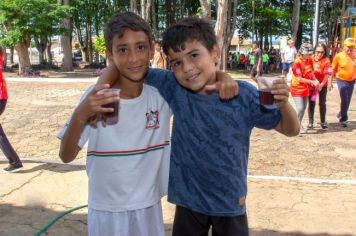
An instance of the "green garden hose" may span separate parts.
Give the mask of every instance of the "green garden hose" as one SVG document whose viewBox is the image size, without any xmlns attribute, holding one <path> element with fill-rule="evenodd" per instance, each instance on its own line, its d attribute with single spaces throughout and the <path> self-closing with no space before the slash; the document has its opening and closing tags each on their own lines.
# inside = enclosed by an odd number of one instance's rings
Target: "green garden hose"
<svg viewBox="0 0 356 236">
<path fill-rule="evenodd" d="M 87 207 L 89 205 L 82 205 L 70 209 L 66 211 L 59 214 L 53 218 L 52 218 L 50 222 L 48 223 L 42 228 L 33 235 L 34 236 L 39 236 L 47 231 L 54 223 L 67 214 L 71 213 L 72 212 L 80 209 L 83 208 Z"/>
</svg>

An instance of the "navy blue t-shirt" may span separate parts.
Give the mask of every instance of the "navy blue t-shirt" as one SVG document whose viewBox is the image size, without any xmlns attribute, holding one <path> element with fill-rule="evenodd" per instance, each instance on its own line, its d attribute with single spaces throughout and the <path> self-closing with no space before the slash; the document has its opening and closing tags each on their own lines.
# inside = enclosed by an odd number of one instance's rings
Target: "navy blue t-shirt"
<svg viewBox="0 0 356 236">
<path fill-rule="evenodd" d="M 171 107 L 174 116 L 171 140 L 172 145 L 168 193 L 168 201 L 174 204 L 179 205 L 200 213 L 215 216 L 234 216 L 244 214 L 246 210 L 245 203 L 240 199 L 245 199 L 247 192 L 247 170 L 251 131 L 255 127 L 266 129 L 271 129 L 276 127 L 280 120 L 281 116 L 279 109 L 273 109 L 266 113 L 261 112 L 257 88 L 244 81 L 238 81 L 239 89 L 239 95 L 228 101 L 221 101 L 217 93 L 209 95 L 201 95 L 186 89 L 177 83 L 172 72 L 156 69 L 150 69 L 145 79 L 146 83 L 156 87 Z"/>
</svg>

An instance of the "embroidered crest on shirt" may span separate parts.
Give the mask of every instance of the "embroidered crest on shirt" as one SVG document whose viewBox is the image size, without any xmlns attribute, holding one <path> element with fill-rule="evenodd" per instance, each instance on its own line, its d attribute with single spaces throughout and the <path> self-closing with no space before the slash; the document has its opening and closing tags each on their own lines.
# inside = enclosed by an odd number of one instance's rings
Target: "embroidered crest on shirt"
<svg viewBox="0 0 356 236">
<path fill-rule="evenodd" d="M 146 128 L 149 129 L 154 129 L 159 128 L 159 112 L 157 111 L 151 111 L 146 113 Z"/>
</svg>

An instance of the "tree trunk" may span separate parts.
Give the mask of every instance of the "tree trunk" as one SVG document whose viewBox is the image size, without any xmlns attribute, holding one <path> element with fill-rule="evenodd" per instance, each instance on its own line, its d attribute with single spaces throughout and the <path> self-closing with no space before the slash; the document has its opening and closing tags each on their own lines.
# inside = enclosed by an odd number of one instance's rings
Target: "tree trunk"
<svg viewBox="0 0 356 236">
<path fill-rule="evenodd" d="M 152 12 L 151 16 L 152 22 L 152 29 L 154 38 L 157 39 L 159 38 L 158 31 L 158 19 L 157 15 L 158 9 L 158 1 L 156 0 L 154 0 L 152 4 Z"/>
<path fill-rule="evenodd" d="M 166 27 L 168 27 L 175 23 L 175 1 L 173 0 L 166 0 Z"/>
<path fill-rule="evenodd" d="M 232 0 L 231 3 L 229 3 L 227 4 L 231 7 L 228 7 L 227 22 L 225 29 L 225 33 L 224 46 L 225 50 L 222 51 L 221 59 L 222 63 L 222 68 L 225 72 L 226 68 L 226 62 L 227 54 L 228 54 L 230 50 L 230 46 L 231 40 L 234 34 L 236 28 L 237 8 L 237 0 Z"/>
<path fill-rule="evenodd" d="M 146 22 L 147 20 L 147 11 L 146 13 L 147 4 L 146 0 L 141 0 L 141 16 Z"/>
<path fill-rule="evenodd" d="M 91 63 L 93 60 L 93 48 L 91 27 L 91 21 L 89 17 L 87 17 L 86 26 L 86 35 L 87 35 L 86 39 L 87 43 L 86 42 L 87 48 L 87 56 L 85 58 L 85 62 Z"/>
<path fill-rule="evenodd" d="M 226 23 L 226 18 L 227 20 L 226 14 L 227 16 L 226 11 L 229 0 L 218 0 L 217 21 L 216 20 L 215 31 L 218 45 L 221 50 L 221 52 L 223 52 L 224 46 L 224 39 L 226 35 L 226 27 L 225 29 Z"/>
<path fill-rule="evenodd" d="M 67 31 L 68 32 L 60 37 L 61 44 L 63 51 L 62 70 L 66 72 L 73 71 L 72 51 L 71 41 L 72 41 L 71 35 L 72 33 L 72 25 L 71 20 L 70 18 L 67 18 L 63 19 L 62 25 Z M 58 0 L 58 4 L 69 6 L 70 4 L 70 0 Z"/>
<path fill-rule="evenodd" d="M 47 61 L 49 65 L 52 65 L 53 63 L 53 59 L 51 51 L 52 41 L 51 43 L 51 38 L 49 37 L 47 41 L 47 45 L 46 49 L 47 55 Z"/>
<path fill-rule="evenodd" d="M 300 8 L 301 2 L 300 4 L 300 0 L 294 0 L 293 12 L 292 21 L 292 29 L 291 36 L 293 40 L 296 40 L 299 26 Z"/>
<path fill-rule="evenodd" d="M 24 73 L 26 71 L 24 70 L 29 70 L 31 66 L 30 61 L 28 49 L 28 46 L 24 43 L 20 44 L 16 44 L 14 47 L 17 52 L 19 60 L 19 70 L 18 72 L 20 75 Z"/>
<path fill-rule="evenodd" d="M 5 71 L 7 67 L 7 57 L 6 48 L 4 48 L 4 52 L 3 65 L 2 64 L 3 71 Z"/>
<path fill-rule="evenodd" d="M 146 14 L 147 22 L 150 23 L 151 21 L 151 14 L 149 14 L 153 11 L 151 11 L 152 7 L 152 0 L 147 0 L 146 5 L 146 9 L 145 9 L 146 11 L 145 16 Z"/>
<path fill-rule="evenodd" d="M 75 29 L 77 34 L 79 46 L 82 54 L 82 60 L 86 58 L 87 58 L 87 46 L 86 46 L 81 32 L 82 32 L 80 27 L 78 26 L 76 26 Z"/>
<path fill-rule="evenodd" d="M 10 48 L 10 64 L 14 64 L 14 48 L 12 45 Z"/>
<path fill-rule="evenodd" d="M 39 62 L 40 64 L 44 64 L 46 63 L 45 60 L 44 52 L 45 52 L 47 44 L 47 37 L 42 37 L 34 36 L 35 46 L 36 44 L 36 49 L 38 50 L 39 54 Z"/>
<path fill-rule="evenodd" d="M 130 11 L 135 12 L 133 13 L 137 13 L 137 4 L 136 0 L 130 0 Z"/>
<path fill-rule="evenodd" d="M 200 0 L 200 4 L 202 8 L 203 18 L 209 21 L 211 21 L 211 0 Z"/>
</svg>

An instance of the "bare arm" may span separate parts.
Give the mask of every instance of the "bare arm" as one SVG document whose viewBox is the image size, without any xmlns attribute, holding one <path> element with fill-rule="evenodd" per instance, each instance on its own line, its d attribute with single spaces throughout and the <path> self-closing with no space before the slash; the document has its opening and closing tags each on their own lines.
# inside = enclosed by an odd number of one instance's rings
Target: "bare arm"
<svg viewBox="0 0 356 236">
<path fill-rule="evenodd" d="M 294 109 L 288 101 L 289 93 L 289 88 L 287 84 L 283 79 L 278 79 L 280 80 L 275 80 L 271 91 L 274 96 L 277 105 L 280 109 L 281 115 L 281 119 L 277 126 L 276 125 L 275 130 L 287 136 L 295 136 L 299 134 L 300 126 L 296 111 Z"/>
<path fill-rule="evenodd" d="M 62 161 L 66 163 L 73 161 L 76 157 L 80 150 L 80 147 L 78 147 L 78 143 L 82 132 L 87 124 L 90 117 L 98 114 L 101 112 L 113 112 L 112 108 L 106 108 L 102 107 L 102 105 L 113 102 L 119 100 L 119 95 L 112 92 L 100 93 L 97 92 L 110 86 L 107 84 L 103 84 L 101 85 L 96 85 L 94 89 L 88 95 L 78 106 L 73 113 L 72 118 L 62 139 L 60 147 L 59 155 Z"/>
<path fill-rule="evenodd" d="M 63 137 L 61 143 L 60 147 L 59 156 L 64 163 L 68 163 L 74 160 L 78 154 L 81 149 L 78 145 L 79 140 L 82 132 L 87 122 L 82 120 L 76 114 L 76 110 L 73 115 L 72 119 L 67 128 L 66 132 Z"/>
</svg>

